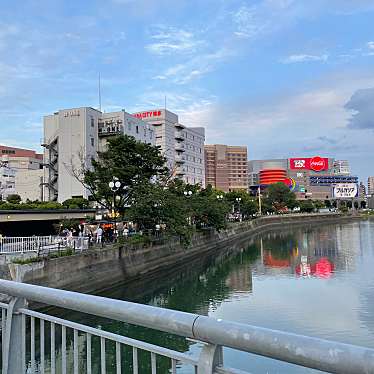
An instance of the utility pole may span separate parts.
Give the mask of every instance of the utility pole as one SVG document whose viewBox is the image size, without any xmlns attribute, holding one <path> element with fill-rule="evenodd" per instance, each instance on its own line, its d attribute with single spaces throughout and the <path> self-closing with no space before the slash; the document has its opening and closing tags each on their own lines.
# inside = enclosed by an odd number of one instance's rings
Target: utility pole
<svg viewBox="0 0 374 374">
<path fill-rule="evenodd" d="M 259 213 L 260 217 L 262 215 L 262 211 L 261 198 L 261 190 L 259 185 L 258 189 L 259 205 Z"/>
</svg>

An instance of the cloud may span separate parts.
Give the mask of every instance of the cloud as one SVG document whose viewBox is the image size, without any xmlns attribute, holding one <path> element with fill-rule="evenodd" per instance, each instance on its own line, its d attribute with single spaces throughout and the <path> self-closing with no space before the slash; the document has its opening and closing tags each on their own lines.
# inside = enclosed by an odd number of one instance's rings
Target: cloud
<svg viewBox="0 0 374 374">
<path fill-rule="evenodd" d="M 287 64 L 299 63 L 308 62 L 325 62 L 327 61 L 329 57 L 327 54 L 319 55 L 298 54 L 297 54 L 295 55 L 291 55 L 281 61 L 282 63 Z"/>
<path fill-rule="evenodd" d="M 217 64 L 221 63 L 234 54 L 233 52 L 225 48 L 222 48 L 214 52 L 202 53 L 190 58 L 187 62 L 178 64 L 168 68 L 163 72 L 159 75 L 156 76 L 152 79 L 161 80 L 171 80 L 175 84 L 180 84 L 184 85 L 195 79 L 197 79 L 214 70 Z"/>
<path fill-rule="evenodd" d="M 369 88 L 367 89 L 361 89 L 356 91 L 345 105 L 346 109 L 351 111 L 352 115 L 348 123 L 348 128 L 360 130 L 361 129 L 374 129 L 374 88 Z"/>
<path fill-rule="evenodd" d="M 185 30 L 171 27 L 161 26 L 157 26 L 157 31 L 150 37 L 154 41 L 144 47 L 151 53 L 158 55 L 168 55 L 176 53 L 191 53 L 196 51 L 198 47 L 199 47 L 205 43 L 201 40 L 197 39 L 193 33 Z"/>
</svg>

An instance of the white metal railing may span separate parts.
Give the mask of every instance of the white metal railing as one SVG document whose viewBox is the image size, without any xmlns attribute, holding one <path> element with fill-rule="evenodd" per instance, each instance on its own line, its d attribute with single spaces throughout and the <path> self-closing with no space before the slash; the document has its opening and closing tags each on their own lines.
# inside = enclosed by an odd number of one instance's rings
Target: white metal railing
<svg viewBox="0 0 374 374">
<path fill-rule="evenodd" d="M 51 251 L 56 250 L 67 247 L 81 249 L 88 249 L 89 239 L 88 237 L 79 237 L 67 238 L 59 236 L 33 236 L 31 237 L 0 237 L 0 254 L 12 254 L 32 252 L 37 252 L 45 250 L 49 250 Z"/>
<path fill-rule="evenodd" d="M 118 300 L 9 281 L 0 280 L 0 292 L 12 297 L 8 304 L 0 304 L 2 311 L 2 374 L 37 373 L 102 373 L 150 373 L 155 374 L 176 373 L 180 364 L 189 365 L 194 373 L 201 374 L 229 374 L 248 373 L 240 370 L 224 367 L 222 347 L 229 347 L 239 351 L 248 352 L 295 364 L 328 372 L 341 374 L 374 373 L 374 349 L 335 342 L 211 318 L 199 315 Z M 202 342 L 202 348 L 197 356 L 193 356 L 145 342 L 27 309 L 27 300 L 150 328 Z M 125 352 L 130 353 L 131 357 L 124 360 Z"/>
</svg>

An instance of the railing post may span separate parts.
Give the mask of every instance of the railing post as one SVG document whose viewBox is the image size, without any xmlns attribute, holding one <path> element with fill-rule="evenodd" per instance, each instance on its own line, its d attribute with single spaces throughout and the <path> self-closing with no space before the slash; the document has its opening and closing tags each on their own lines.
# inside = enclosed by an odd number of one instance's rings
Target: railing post
<svg viewBox="0 0 374 374">
<path fill-rule="evenodd" d="M 23 326 L 22 315 L 18 311 L 18 309 L 27 307 L 26 300 L 23 298 L 19 298 L 13 297 L 8 305 L 5 334 L 5 339 L 3 353 L 3 363 L 2 374 L 23 374 L 25 371 L 25 363 L 22 358 L 25 357 L 23 350 L 24 350 L 25 332 L 25 326 Z"/>
<path fill-rule="evenodd" d="M 197 374 L 214 374 L 215 370 L 218 366 L 223 364 L 223 353 L 222 346 L 211 344 L 204 344 L 203 348 L 200 354 L 198 362 Z"/>
</svg>

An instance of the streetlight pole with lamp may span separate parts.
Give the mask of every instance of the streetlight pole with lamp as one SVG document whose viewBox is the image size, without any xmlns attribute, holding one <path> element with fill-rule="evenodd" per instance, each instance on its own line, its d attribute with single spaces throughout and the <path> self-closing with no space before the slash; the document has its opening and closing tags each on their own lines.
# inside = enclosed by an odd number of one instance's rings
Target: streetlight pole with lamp
<svg viewBox="0 0 374 374">
<path fill-rule="evenodd" d="M 113 194 L 112 210 L 112 214 L 114 225 L 114 234 L 117 234 L 118 230 L 117 232 L 116 213 L 115 206 L 116 196 L 116 192 L 121 188 L 122 184 L 118 179 L 119 178 L 113 178 L 113 180 L 108 184 L 110 189 L 112 190 Z"/>
<path fill-rule="evenodd" d="M 240 222 L 242 221 L 241 212 L 240 205 L 242 198 L 238 197 L 235 199 L 237 201 L 238 205 L 239 218 Z"/>
</svg>

